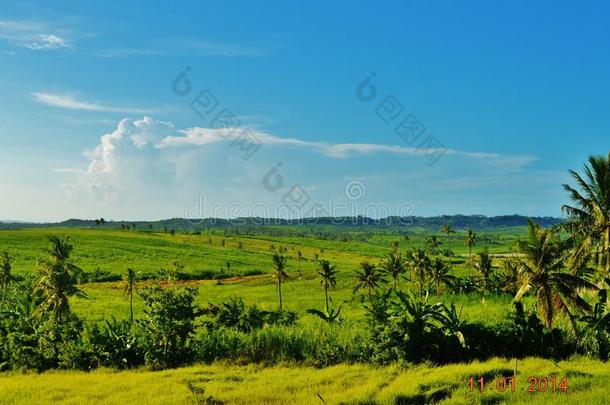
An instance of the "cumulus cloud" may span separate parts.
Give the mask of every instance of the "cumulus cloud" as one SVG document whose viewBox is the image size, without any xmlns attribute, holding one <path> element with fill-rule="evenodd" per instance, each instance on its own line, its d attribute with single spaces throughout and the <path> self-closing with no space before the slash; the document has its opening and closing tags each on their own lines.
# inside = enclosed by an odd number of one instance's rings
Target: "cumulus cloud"
<svg viewBox="0 0 610 405">
<path fill-rule="evenodd" d="M 54 27 L 46 23 L 30 21 L 0 21 L 0 38 L 13 46 L 25 48 L 36 51 L 44 51 L 66 49 L 74 49 L 74 45 L 67 39 L 65 30 Z"/>
<path fill-rule="evenodd" d="M 92 150 L 85 152 L 85 156 L 91 161 L 85 170 L 63 168 L 59 170 L 75 174 L 75 181 L 71 183 L 66 183 L 61 186 L 72 197 L 79 198 L 83 196 L 88 196 L 94 201 L 99 201 L 107 203 L 141 200 L 143 196 L 150 196 L 151 191 L 160 194 L 169 193 L 174 181 L 174 171 L 172 166 L 162 155 L 156 145 L 173 130 L 173 125 L 167 122 L 159 121 L 149 117 L 139 120 L 123 119 L 113 132 L 102 136 L 98 145 Z"/>
<path fill-rule="evenodd" d="M 123 113 L 144 114 L 152 112 L 155 110 L 150 109 L 127 107 L 111 106 L 99 103 L 80 100 L 71 95 L 46 92 L 35 92 L 30 95 L 39 103 L 59 108 L 74 110 L 79 110 L 99 112 L 114 112 Z"/>
</svg>

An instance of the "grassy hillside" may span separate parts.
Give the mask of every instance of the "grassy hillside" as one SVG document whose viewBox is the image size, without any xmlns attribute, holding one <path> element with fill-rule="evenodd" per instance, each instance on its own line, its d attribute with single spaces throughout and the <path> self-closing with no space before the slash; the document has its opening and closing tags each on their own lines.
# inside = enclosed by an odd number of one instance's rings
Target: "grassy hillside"
<svg viewBox="0 0 610 405">
<path fill-rule="evenodd" d="M 338 365 L 322 369 L 281 366 L 267 368 L 258 365 L 240 366 L 221 364 L 197 366 L 160 372 L 137 371 L 117 372 L 102 369 L 91 372 L 48 372 L 43 374 L 11 375 L 0 375 L 0 402 L 13 404 L 50 403 L 84 404 L 101 402 L 118 404 L 129 403 L 164 404 L 173 403 L 279 404 L 284 403 L 315 404 L 362 403 L 392 404 L 397 403 L 486 404 L 512 403 L 523 404 L 587 403 L 592 404 L 608 403 L 606 388 L 610 383 L 610 364 L 586 359 L 577 359 L 556 363 L 547 360 L 527 359 L 519 362 L 515 391 L 497 392 L 498 377 L 513 375 L 514 361 L 495 359 L 486 362 L 433 367 L 423 365 L 402 369 L 397 366 L 377 367 L 366 365 Z M 527 379 L 531 376 L 556 376 L 558 381 L 566 376 L 568 384 L 568 392 L 552 391 L 529 393 Z M 484 376 L 487 382 L 483 393 L 469 390 L 468 378 Z"/>
<path fill-rule="evenodd" d="M 348 319 L 358 321 L 363 315 L 362 297 L 353 295 L 354 272 L 362 261 L 367 260 L 376 263 L 389 251 L 391 242 L 398 241 L 402 248 L 424 247 L 426 234 L 414 233 L 406 237 L 393 233 L 355 233 L 360 240 L 341 241 L 308 237 L 280 236 L 225 236 L 220 232 L 198 235 L 104 229 L 51 228 L 0 231 L 0 250 L 8 250 L 14 258 L 14 271 L 18 274 L 35 273 L 38 261 L 44 259 L 49 236 L 70 236 L 74 247 L 73 261 L 86 271 L 102 270 L 119 276 L 129 267 L 148 274 L 158 274 L 161 268 L 171 268 L 173 260 L 178 260 L 186 274 L 209 270 L 215 274 L 227 273 L 227 261 L 230 265 L 229 275 L 238 275 L 229 279 L 192 281 L 187 284 L 198 286 L 200 293 L 198 299 L 201 304 L 222 302 L 231 297 L 242 297 L 249 304 L 257 304 L 268 311 L 277 307 L 277 297 L 274 282 L 270 274 L 272 267 L 271 255 L 280 248 L 287 249 L 289 278 L 284 287 L 283 293 L 287 308 L 298 312 L 304 324 L 312 321 L 312 317 L 304 312 L 309 308 L 321 308 L 324 298 L 316 275 L 314 260 L 316 256 L 329 260 L 336 265 L 339 272 L 337 287 L 331 291 L 332 300 L 342 307 L 342 314 Z M 86 319 L 98 321 L 111 318 L 124 319 L 128 316 L 128 302 L 123 294 L 120 282 L 87 283 L 81 288 L 88 294 L 86 299 L 74 297 L 71 302 L 75 312 Z M 465 295 L 446 294 L 441 297 L 442 301 L 463 307 L 463 314 L 466 319 L 495 323 L 510 307 L 510 297 L 476 293 Z M 516 240 L 523 235 L 523 228 L 513 228 L 480 233 L 480 240 L 474 250 L 479 251 L 485 248 L 498 255 L 513 253 Z M 463 233 L 452 234 L 448 243 L 444 235 L 437 233 L 442 248 L 450 247 L 454 251 L 455 275 L 471 274 L 472 270 L 464 263 L 469 253 L 463 242 Z M 135 316 L 141 313 L 141 300 L 135 300 Z M 296 259 L 297 251 L 301 251 L 303 259 L 300 265 Z M 265 273 L 258 276 L 244 276 L 253 272 Z M 140 282 L 142 288 L 147 282 Z"/>
</svg>

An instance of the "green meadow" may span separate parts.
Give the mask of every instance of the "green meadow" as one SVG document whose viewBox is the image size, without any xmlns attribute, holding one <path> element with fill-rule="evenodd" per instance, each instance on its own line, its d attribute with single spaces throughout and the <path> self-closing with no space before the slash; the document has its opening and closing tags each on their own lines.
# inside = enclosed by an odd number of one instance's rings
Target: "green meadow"
<svg viewBox="0 0 610 405">
<path fill-rule="evenodd" d="M 403 249 L 425 247 L 426 232 L 419 230 L 409 233 L 407 239 L 402 235 L 380 232 L 370 236 L 367 241 L 341 241 L 307 238 L 262 236 L 252 237 L 224 236 L 217 231 L 202 235 L 105 229 L 53 228 L 0 231 L 0 246 L 14 257 L 13 269 L 16 274 L 36 274 L 38 261 L 45 259 L 49 236 L 69 237 L 74 247 L 73 262 L 87 272 L 100 270 L 121 276 L 130 267 L 141 273 L 158 275 L 162 268 L 171 268 L 177 260 L 185 273 L 208 271 L 217 274 L 227 271 L 227 262 L 232 276 L 226 279 L 185 281 L 181 284 L 196 286 L 200 292 L 197 298 L 200 304 L 219 303 L 233 297 L 242 297 L 247 304 L 257 304 L 264 309 L 273 310 L 277 307 L 277 295 L 273 276 L 272 256 L 278 248 L 286 248 L 288 277 L 283 288 L 286 306 L 303 317 L 302 322 L 312 321 L 313 317 L 305 313 L 306 309 L 321 307 L 324 303 L 324 295 L 317 277 L 316 259 L 326 259 L 335 265 L 339 275 L 337 285 L 330 293 L 334 303 L 342 306 L 342 313 L 350 320 L 359 320 L 363 317 L 362 294 L 353 294 L 355 272 L 363 260 L 378 264 L 389 251 L 392 242 L 398 242 Z M 87 320 L 102 321 L 111 317 L 124 320 L 129 314 L 128 301 L 122 289 L 122 281 L 86 283 L 81 286 L 88 298 L 73 297 L 72 305 L 75 312 Z M 510 307 L 511 297 L 504 295 L 476 293 L 470 294 L 443 294 L 440 300 L 463 307 L 463 315 L 473 321 L 495 322 Z M 500 262 L 503 256 L 514 254 L 517 240 L 525 235 L 525 228 L 511 228 L 480 233 L 474 253 L 487 248 Z M 438 232 L 441 247 L 449 246 L 456 255 L 450 260 L 454 263 L 453 272 L 456 276 L 476 273 L 467 263 L 468 253 L 463 233 L 450 234 L 449 241 Z M 134 303 L 135 314 L 141 313 L 141 302 L 137 299 Z M 296 251 L 301 251 L 303 259 L 299 264 L 296 258 Z M 400 285 L 406 288 L 412 284 L 399 280 Z M 142 287 L 149 281 L 140 281 L 137 286 Z M 253 272 L 262 274 L 247 276 Z"/>
</svg>

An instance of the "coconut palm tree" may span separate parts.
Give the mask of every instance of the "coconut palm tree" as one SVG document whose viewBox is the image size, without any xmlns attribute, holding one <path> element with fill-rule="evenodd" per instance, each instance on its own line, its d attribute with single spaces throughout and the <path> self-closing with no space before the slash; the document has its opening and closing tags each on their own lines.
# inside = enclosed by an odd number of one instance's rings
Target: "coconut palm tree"
<svg viewBox="0 0 610 405">
<path fill-rule="evenodd" d="M 450 274 L 450 268 L 447 263 L 440 258 L 436 257 L 431 263 L 429 269 L 429 274 L 431 282 L 435 283 L 436 289 L 436 293 L 437 299 L 440 295 L 440 287 L 441 283 L 445 284 L 449 284 L 457 278 Z"/>
<path fill-rule="evenodd" d="M 574 170 L 569 171 L 577 185 L 576 189 L 566 184 L 562 185 L 569 194 L 575 205 L 564 205 L 562 208 L 569 218 L 568 226 L 578 238 L 578 246 L 575 251 L 575 255 L 586 256 L 598 251 L 598 246 L 602 248 L 599 254 L 606 276 L 610 275 L 610 151 L 607 156 L 589 156 L 588 163 L 584 165 L 584 172 L 582 176 Z"/>
<path fill-rule="evenodd" d="M 519 279 L 519 274 L 520 262 L 514 259 L 510 258 L 505 258 L 501 266 L 502 272 L 500 275 L 500 281 L 501 289 L 514 295 L 517 291 L 517 287 Z"/>
<path fill-rule="evenodd" d="M 54 322 L 63 323 L 70 318 L 69 296 L 87 297 L 76 285 L 77 276 L 83 271 L 70 261 L 70 257 L 73 247 L 70 243 L 69 238 L 63 239 L 56 237 L 50 238 L 51 248 L 46 251 L 49 255 L 49 259 L 41 263 L 39 269 L 40 277 L 35 286 L 35 291 L 42 295 L 43 300 L 39 307 L 39 310 L 52 310 Z"/>
<path fill-rule="evenodd" d="M 476 233 L 471 230 L 473 229 L 468 229 L 466 235 L 465 243 L 468 248 L 469 252 L 469 262 L 472 263 L 472 250 L 474 246 L 475 246 L 477 241 L 477 237 Z"/>
<path fill-rule="evenodd" d="M 392 249 L 386 256 L 382 261 L 380 265 L 382 271 L 384 272 L 393 279 L 393 288 L 396 292 L 398 279 L 405 271 L 405 264 L 402 258 L 401 252 L 397 249 Z"/>
<path fill-rule="evenodd" d="M 336 278 L 338 273 L 335 268 L 335 265 L 331 265 L 329 261 L 325 260 L 320 260 L 318 268 L 318 274 L 321 278 L 320 283 L 325 292 L 325 297 L 326 309 L 327 313 L 330 313 L 328 292 L 329 288 L 334 288 L 336 285 Z"/>
<path fill-rule="evenodd" d="M 520 270 L 522 277 L 519 288 L 515 296 L 515 300 L 520 300 L 528 291 L 533 290 L 542 319 L 547 327 L 551 328 L 555 319 L 558 314 L 566 315 L 574 332 L 577 330 L 570 307 L 579 312 L 586 312 L 590 311 L 590 305 L 578 294 L 581 289 L 597 290 L 596 286 L 587 279 L 587 274 L 581 271 L 572 274 L 565 271 L 564 266 L 566 258 L 565 244 L 557 241 L 552 230 L 543 229 L 532 221 L 528 219 L 528 239 L 519 242 L 519 249 L 524 255 L 521 261 Z"/>
<path fill-rule="evenodd" d="M 432 235 L 426 238 L 426 243 L 428 250 L 430 254 L 434 255 L 438 254 L 439 248 L 441 244 L 441 243 L 436 235 Z"/>
<path fill-rule="evenodd" d="M 123 290 L 125 294 L 129 297 L 130 313 L 130 322 L 133 323 L 133 293 L 135 290 L 135 285 L 137 278 L 136 272 L 132 268 L 128 268 L 126 273 L 123 277 L 124 282 L 124 286 Z"/>
<path fill-rule="evenodd" d="M 0 284 L 2 288 L 2 304 L 6 299 L 7 291 L 9 286 L 11 282 L 15 280 L 15 278 L 12 274 L 12 265 L 11 263 L 12 259 L 9 254 L 6 250 L 1 256 L 0 269 Z"/>
<path fill-rule="evenodd" d="M 368 296 L 370 300 L 373 290 L 378 288 L 381 283 L 385 283 L 386 281 L 383 275 L 375 265 L 368 262 L 362 262 L 360 265 L 360 271 L 356 271 L 356 276 L 357 284 L 353 291 L 355 293 L 361 288 L 366 288 L 368 291 Z"/>
<path fill-rule="evenodd" d="M 286 257 L 277 253 L 275 253 L 272 258 L 273 262 L 274 270 L 274 277 L 276 278 L 277 288 L 279 300 L 279 312 L 281 313 L 283 308 L 282 307 L 282 294 L 281 289 L 282 281 L 289 277 L 288 276 L 285 270 L 286 265 L 287 261 Z"/>
<path fill-rule="evenodd" d="M 489 285 L 490 279 L 494 269 L 491 257 L 486 247 L 483 252 L 479 252 L 474 262 L 474 267 L 478 272 L 480 276 L 483 280 L 485 292 L 489 289 Z"/>
<path fill-rule="evenodd" d="M 441 332 L 440 328 L 444 319 L 445 306 L 441 302 L 431 305 L 424 299 L 417 300 L 409 293 L 398 291 L 395 295 L 395 299 L 389 302 L 388 311 L 389 319 L 393 324 L 397 334 L 400 334 L 404 341 L 405 350 L 411 361 L 419 361 L 428 354 L 425 348 L 429 347 L 429 340 L 430 336 Z"/>
<path fill-rule="evenodd" d="M 408 264 L 419 283 L 420 297 L 422 300 L 424 297 L 424 287 L 426 280 L 426 276 L 428 273 L 431 266 L 431 261 L 427 254 L 422 249 L 418 249 L 410 253 L 408 260 Z"/>
<path fill-rule="evenodd" d="M 299 249 L 296 253 L 296 256 L 298 264 L 298 269 L 300 274 L 302 275 L 301 268 L 301 263 L 303 259 L 303 256 L 301 251 Z"/>
<path fill-rule="evenodd" d="M 441 227 L 441 231 L 446 235 L 447 249 L 451 250 L 450 243 L 450 234 L 455 232 L 451 226 L 452 225 L 446 224 L 445 224 Z"/>
</svg>

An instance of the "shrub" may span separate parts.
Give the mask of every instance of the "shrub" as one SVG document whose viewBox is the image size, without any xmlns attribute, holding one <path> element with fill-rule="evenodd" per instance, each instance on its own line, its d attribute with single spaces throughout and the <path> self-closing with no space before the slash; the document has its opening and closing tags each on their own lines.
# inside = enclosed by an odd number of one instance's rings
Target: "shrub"
<svg viewBox="0 0 610 405">
<path fill-rule="evenodd" d="M 196 317 L 200 315 L 200 310 L 195 304 L 195 298 L 198 292 L 196 288 L 180 288 L 174 287 L 162 288 L 158 285 L 153 285 L 143 289 L 140 293 L 145 305 L 145 318 L 137 322 L 141 330 L 141 339 L 144 350 L 145 363 L 155 369 L 160 369 L 177 366 L 186 363 L 189 357 L 189 348 L 191 337 L 195 329 L 194 324 Z"/>
</svg>

